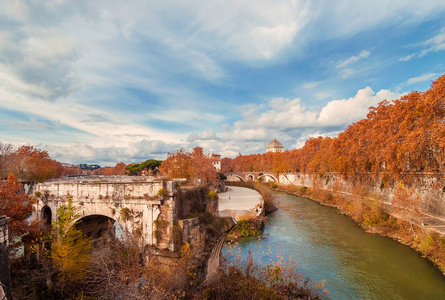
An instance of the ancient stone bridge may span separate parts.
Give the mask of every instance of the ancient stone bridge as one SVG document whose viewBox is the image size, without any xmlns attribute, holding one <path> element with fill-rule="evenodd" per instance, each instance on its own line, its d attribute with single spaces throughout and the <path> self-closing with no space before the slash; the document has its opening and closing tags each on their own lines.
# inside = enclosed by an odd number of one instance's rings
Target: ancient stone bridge
<svg viewBox="0 0 445 300">
<path fill-rule="evenodd" d="M 227 181 L 241 181 L 245 183 L 248 182 L 253 182 L 262 180 L 263 182 L 267 182 L 272 181 L 278 183 L 279 179 L 277 174 L 264 172 L 233 172 L 231 173 L 226 173 L 225 176 L 227 177 Z"/>
<path fill-rule="evenodd" d="M 57 211 L 61 206 L 68 204 L 68 199 L 72 199 L 73 206 L 77 208 L 78 220 L 82 221 L 79 226 L 93 241 L 93 246 L 100 246 L 95 244 L 102 243 L 101 238 L 113 223 L 117 222 L 130 232 L 136 233 L 145 245 L 156 245 L 161 249 L 175 251 L 175 245 L 171 237 L 173 225 L 177 220 L 176 208 L 177 202 L 175 181 L 168 181 L 154 180 L 147 177 L 112 176 L 105 177 L 67 178 L 49 181 L 39 184 L 34 188 L 34 193 L 37 197 L 33 219 L 44 220 L 50 223 L 58 218 Z"/>
<path fill-rule="evenodd" d="M 202 222 L 199 217 L 187 218 L 187 216 L 208 212 L 218 215 L 218 200 L 213 197 L 209 198 L 203 189 L 199 187 L 182 188 L 178 189 L 175 181 L 155 180 L 149 177 L 123 176 L 100 176 L 98 177 L 72 178 L 59 179 L 37 184 L 33 192 L 37 199 L 32 219 L 45 220 L 50 223 L 58 219 L 58 209 L 62 206 L 68 204 L 69 198 L 77 210 L 78 218 L 81 222 L 77 226 L 92 239 L 93 247 L 99 249 L 106 246 L 109 232 L 112 225 L 117 222 L 139 239 L 141 244 L 145 246 L 153 245 L 151 253 L 162 257 L 162 264 L 166 264 L 174 268 L 178 266 L 177 261 L 181 245 L 188 243 L 193 255 L 192 263 L 196 265 L 203 280 L 211 281 L 219 271 L 219 257 L 225 236 L 237 222 L 232 218 L 217 219 L 217 228 L 209 229 L 216 225 Z"/>
</svg>

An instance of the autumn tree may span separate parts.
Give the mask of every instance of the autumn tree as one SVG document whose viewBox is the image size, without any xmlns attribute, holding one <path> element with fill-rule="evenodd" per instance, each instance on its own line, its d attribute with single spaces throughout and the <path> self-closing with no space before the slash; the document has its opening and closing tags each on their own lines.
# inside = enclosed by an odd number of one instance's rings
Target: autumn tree
<svg viewBox="0 0 445 300">
<path fill-rule="evenodd" d="M 175 178 L 198 179 L 203 179 L 208 184 L 215 184 L 217 180 L 217 173 L 212 163 L 211 158 L 204 154 L 202 147 L 195 147 L 192 153 L 186 151 L 182 148 L 171 153 L 168 153 L 168 156 L 166 160 L 162 162 L 160 169 L 162 173 L 169 177 Z"/>
<path fill-rule="evenodd" d="M 203 153 L 203 149 L 200 147 L 195 147 L 191 155 L 192 171 L 192 177 L 199 179 L 203 179 L 206 184 L 216 184 L 217 180 L 217 173 L 215 168 L 213 165 L 211 158 Z"/>
<path fill-rule="evenodd" d="M 274 154 L 269 153 L 248 155 L 240 155 L 233 159 L 222 159 L 222 167 L 225 172 L 232 171 L 250 172 L 252 171 L 280 173 L 287 170 L 294 172 L 311 173 L 322 175 L 328 172 L 334 172 L 346 179 L 363 181 L 372 178 L 376 181 L 381 180 L 385 184 L 395 184 L 401 180 L 405 184 L 410 184 L 410 172 L 427 171 L 436 175 L 439 180 L 443 180 L 445 172 L 445 75 L 435 80 L 428 91 L 422 93 L 415 91 L 403 96 L 399 99 L 391 101 L 384 100 L 374 107 L 370 107 L 368 115 L 363 119 L 351 124 L 334 139 L 319 137 L 308 139 L 302 148 Z"/>
<path fill-rule="evenodd" d="M 114 167 L 111 167 L 103 169 L 102 174 L 105 175 L 109 176 L 110 175 L 123 175 L 125 174 L 126 164 L 122 162 L 119 162 L 121 163 L 117 163 Z"/>
<path fill-rule="evenodd" d="M 86 269 L 90 261 L 90 254 L 92 247 L 89 238 L 85 237 L 82 231 L 76 228 L 76 221 L 79 217 L 70 198 L 68 204 L 60 207 L 57 211 L 58 219 L 53 225 L 54 235 L 52 245 L 51 255 L 54 267 L 58 275 L 58 285 L 62 293 L 77 283 L 86 278 L 87 274 Z"/>
<path fill-rule="evenodd" d="M 51 159 L 47 151 L 42 150 L 29 146 L 21 146 L 14 152 L 9 155 L 10 163 L 10 172 L 20 179 L 33 182 L 42 182 L 47 179 L 51 178 L 60 177 L 63 173 L 63 167 L 58 161 Z"/>
<path fill-rule="evenodd" d="M 13 151 L 13 148 L 11 144 L 4 144 L 0 142 L 0 179 L 2 179 L 7 178 L 7 177 L 9 173 L 9 167 L 10 161 L 9 157 Z"/>
<path fill-rule="evenodd" d="M 167 159 L 163 161 L 160 167 L 161 172 L 167 176 L 173 178 L 183 178 L 190 179 L 192 176 L 192 161 L 191 154 L 182 148 L 179 149 L 167 154 Z"/>
<path fill-rule="evenodd" d="M 39 229 L 38 223 L 40 222 L 36 221 L 30 224 L 28 220 L 32 212 L 32 205 L 35 201 L 35 199 L 27 194 L 22 193 L 22 184 L 17 180 L 13 174 L 10 174 L 6 181 L 0 181 L 0 215 L 5 215 L 11 219 L 8 225 L 9 233 L 9 242 L 11 246 L 11 249 L 16 250 L 21 244 L 21 238 L 29 234 L 34 235 L 37 233 L 34 231 Z"/>
</svg>

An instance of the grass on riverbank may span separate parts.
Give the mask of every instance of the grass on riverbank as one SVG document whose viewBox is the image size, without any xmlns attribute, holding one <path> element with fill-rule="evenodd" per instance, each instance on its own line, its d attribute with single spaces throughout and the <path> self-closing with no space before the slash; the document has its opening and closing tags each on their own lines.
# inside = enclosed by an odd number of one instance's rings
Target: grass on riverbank
<svg viewBox="0 0 445 300">
<path fill-rule="evenodd" d="M 364 198 L 363 188 L 356 188 L 352 196 L 345 196 L 338 193 L 316 188 L 308 188 L 303 186 L 289 185 L 281 185 L 277 188 L 288 193 L 311 199 L 319 202 L 324 205 L 336 207 L 339 212 L 348 216 L 367 231 L 392 238 L 405 245 L 409 246 L 420 253 L 431 261 L 445 274 L 445 238 L 437 233 L 426 229 L 408 219 L 402 219 L 403 214 L 394 215 L 390 213 L 381 200 L 376 197 L 372 200 Z"/>
<path fill-rule="evenodd" d="M 230 234 L 230 238 L 235 239 L 237 239 L 243 237 L 253 237 L 260 236 L 263 230 L 264 224 L 266 217 L 261 216 L 257 216 L 257 217 L 249 219 L 240 219 L 235 226 L 231 231 Z"/>
<path fill-rule="evenodd" d="M 222 269 L 222 279 L 216 291 L 213 287 L 210 292 L 218 294 L 213 294 L 207 299 L 320 299 L 330 293 L 325 286 L 325 282 L 316 283 L 311 281 L 295 264 L 291 259 L 285 259 L 282 254 L 274 253 L 271 249 L 270 244 L 267 250 L 262 251 L 268 258 L 263 260 L 270 262 L 268 264 L 262 265 L 256 252 L 248 251 L 247 257 L 242 255 L 242 251 L 237 242 L 230 242 L 224 247 L 227 247 L 226 256 L 223 260 Z M 261 249 L 256 249 L 259 255 Z"/>
</svg>

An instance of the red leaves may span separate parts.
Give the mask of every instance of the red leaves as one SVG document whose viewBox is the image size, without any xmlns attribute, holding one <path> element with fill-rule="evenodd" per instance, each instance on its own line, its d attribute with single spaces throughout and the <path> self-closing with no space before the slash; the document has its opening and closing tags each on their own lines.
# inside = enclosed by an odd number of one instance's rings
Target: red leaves
<svg viewBox="0 0 445 300">
<path fill-rule="evenodd" d="M 212 163 L 211 158 L 204 154 L 201 147 L 194 148 L 192 153 L 187 152 L 182 148 L 171 153 L 168 153 L 168 156 L 166 160 L 162 162 L 160 169 L 165 175 L 173 178 L 202 179 L 207 183 L 216 184 L 217 177 L 217 173 Z"/>
<path fill-rule="evenodd" d="M 4 154 L 1 158 L 7 162 L 6 169 L 2 169 L 2 174 L 6 171 L 14 174 L 19 178 L 27 181 L 36 182 L 42 182 L 49 178 L 60 177 L 63 172 L 63 168 L 60 163 L 50 158 L 47 152 L 30 146 L 20 146 L 17 151 Z"/>
<path fill-rule="evenodd" d="M 415 91 L 394 101 L 383 100 L 377 107 L 371 107 L 366 118 L 351 125 L 335 139 L 318 137 L 307 140 L 303 148 L 270 155 L 270 153 L 241 156 L 231 159 L 223 159 L 223 168 L 224 172 L 233 171 L 249 172 L 253 171 L 282 173 L 286 171 L 323 174 L 327 172 L 335 172 L 344 176 L 359 176 L 363 173 L 372 173 L 376 177 L 387 178 L 391 180 L 401 180 L 406 172 L 431 171 L 443 176 L 445 172 L 445 75 L 433 82 L 431 89 L 423 93 Z"/>
<path fill-rule="evenodd" d="M 16 238 L 29 233 L 30 226 L 28 219 L 32 212 L 32 204 L 34 203 L 35 199 L 27 194 L 22 194 L 22 184 L 16 179 L 14 175 L 10 174 L 6 182 L 0 182 L 0 215 L 5 215 L 9 217 L 10 221 L 8 225 L 10 242 L 13 246 L 19 242 Z"/>
</svg>

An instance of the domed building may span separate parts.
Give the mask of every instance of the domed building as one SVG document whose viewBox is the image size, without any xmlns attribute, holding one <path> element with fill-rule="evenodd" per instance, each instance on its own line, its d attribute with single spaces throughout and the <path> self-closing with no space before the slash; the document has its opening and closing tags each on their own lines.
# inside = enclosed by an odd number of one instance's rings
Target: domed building
<svg viewBox="0 0 445 300">
<path fill-rule="evenodd" d="M 267 152 L 272 152 L 274 153 L 279 152 L 283 152 L 284 150 L 283 144 L 275 139 L 273 140 L 267 144 Z"/>
</svg>

